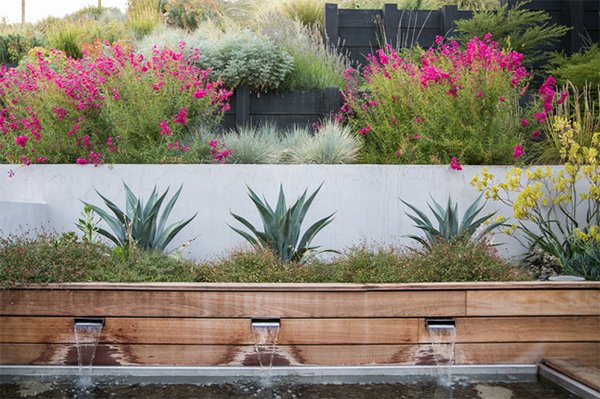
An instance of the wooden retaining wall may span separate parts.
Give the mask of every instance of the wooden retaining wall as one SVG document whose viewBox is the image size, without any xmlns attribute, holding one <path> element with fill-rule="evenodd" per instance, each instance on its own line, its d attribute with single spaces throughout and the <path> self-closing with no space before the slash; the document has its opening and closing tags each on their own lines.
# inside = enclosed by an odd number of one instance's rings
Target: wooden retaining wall
<svg viewBox="0 0 600 399">
<path fill-rule="evenodd" d="M 420 284 L 404 285 L 306 284 L 64 284 L 0 290 L 0 365 L 72 365 L 77 363 L 73 331 L 73 317 L 105 317 L 105 323 L 95 361 L 95 365 L 257 365 L 250 324 L 253 317 L 281 317 L 281 329 L 274 365 L 308 365 L 433 364 L 433 355 L 425 322 L 427 317 L 453 317 L 456 323 L 455 364 L 534 364 L 544 357 L 571 357 L 591 366 L 600 365 L 600 283 L 531 283 Z"/>
<path fill-rule="evenodd" d="M 339 88 L 328 88 L 323 90 L 305 91 L 283 92 L 253 93 L 247 88 L 242 87 L 237 89 L 230 100 L 231 110 L 225 112 L 221 126 L 227 129 L 231 129 L 246 126 L 257 126 L 267 123 L 271 123 L 282 129 L 291 128 L 295 126 L 310 126 L 333 113 L 337 113 L 344 102 Z"/>
</svg>

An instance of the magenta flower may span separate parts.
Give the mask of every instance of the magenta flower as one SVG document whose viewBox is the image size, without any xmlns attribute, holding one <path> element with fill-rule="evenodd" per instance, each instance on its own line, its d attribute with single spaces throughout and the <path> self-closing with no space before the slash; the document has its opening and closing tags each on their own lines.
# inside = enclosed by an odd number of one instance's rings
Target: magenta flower
<svg viewBox="0 0 600 399">
<path fill-rule="evenodd" d="M 395 152 L 395 156 L 399 158 L 400 157 L 401 157 L 403 152 L 401 151 L 403 150 L 399 149 Z"/>
<path fill-rule="evenodd" d="M 499 102 L 504 102 L 507 100 L 503 97 L 499 97 Z"/>
<path fill-rule="evenodd" d="M 539 130 L 534 130 L 536 131 L 532 132 L 531 137 L 534 138 L 540 135 L 541 131 Z"/>
<path fill-rule="evenodd" d="M 22 136 L 16 136 L 15 139 L 16 144 L 24 148 L 25 148 L 26 144 L 27 144 L 28 138 L 28 137 L 24 135 Z"/>
<path fill-rule="evenodd" d="M 482 91 L 480 90 L 476 93 L 476 97 L 478 98 L 482 97 Z"/>
<path fill-rule="evenodd" d="M 560 93 L 560 96 L 558 100 L 557 99 L 557 104 L 561 104 L 564 103 L 564 102 L 568 96 L 568 92 L 566 91 L 564 91 Z"/>
<path fill-rule="evenodd" d="M 175 123 L 180 123 L 184 125 L 187 125 L 187 117 L 188 113 L 186 107 L 182 107 L 180 111 L 178 113 L 173 119 Z"/>
<path fill-rule="evenodd" d="M 521 126 L 524 127 L 528 126 L 529 124 L 528 120 L 525 118 L 523 118 L 521 122 Z"/>
<path fill-rule="evenodd" d="M 536 121 L 540 122 L 540 123 L 546 119 L 547 115 L 545 112 L 537 112 L 539 113 L 535 113 L 534 117 L 536 120 Z"/>
<path fill-rule="evenodd" d="M 166 121 L 164 119 L 160 122 L 159 126 L 160 130 L 160 135 L 163 136 L 170 136 L 172 133 Z"/>
<path fill-rule="evenodd" d="M 459 171 L 462 170 L 462 167 L 460 163 L 458 162 L 456 157 L 452 157 L 451 161 L 449 166 L 450 166 L 451 169 Z"/>
<path fill-rule="evenodd" d="M 419 124 L 421 124 L 423 121 L 424 120 L 423 117 L 420 116 L 416 118 L 416 122 Z"/>
<path fill-rule="evenodd" d="M 524 152 L 522 147 L 520 144 L 516 144 L 513 151 L 513 158 L 516 159 L 524 155 Z"/>
<path fill-rule="evenodd" d="M 359 134 L 364 135 L 368 133 L 372 130 L 372 127 L 370 125 L 366 125 L 368 126 L 362 128 L 359 130 Z"/>
</svg>

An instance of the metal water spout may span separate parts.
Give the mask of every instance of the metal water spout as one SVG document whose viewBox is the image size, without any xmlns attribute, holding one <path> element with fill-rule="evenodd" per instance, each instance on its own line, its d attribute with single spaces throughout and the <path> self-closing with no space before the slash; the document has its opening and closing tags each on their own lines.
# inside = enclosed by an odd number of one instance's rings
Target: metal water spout
<svg viewBox="0 0 600 399">
<path fill-rule="evenodd" d="M 438 379 L 434 399 L 453 399 L 453 394 L 452 367 L 455 357 L 454 352 L 456 337 L 456 323 L 454 319 L 450 318 L 430 318 L 425 320 L 425 324 L 431 341 L 431 346 L 437 368 Z"/>
</svg>

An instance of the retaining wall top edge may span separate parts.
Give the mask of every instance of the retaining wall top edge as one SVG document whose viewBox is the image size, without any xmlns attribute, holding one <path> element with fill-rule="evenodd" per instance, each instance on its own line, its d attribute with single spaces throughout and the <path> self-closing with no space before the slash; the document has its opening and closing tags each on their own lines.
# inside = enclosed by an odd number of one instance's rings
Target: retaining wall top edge
<svg viewBox="0 0 600 399">
<path fill-rule="evenodd" d="M 553 290 L 557 289 L 566 290 L 576 289 L 581 290 L 600 290 L 600 282 L 589 281 L 577 282 L 548 282 L 533 281 L 529 282 L 483 282 L 461 283 L 423 283 L 401 284 L 362 284 L 340 283 L 336 284 L 326 283 L 107 283 L 103 282 L 89 283 L 28 284 L 7 288 L 11 290 L 89 290 L 104 291 L 108 290 L 123 291 L 270 291 L 298 292 L 353 291 L 414 291 L 483 290 Z"/>
</svg>

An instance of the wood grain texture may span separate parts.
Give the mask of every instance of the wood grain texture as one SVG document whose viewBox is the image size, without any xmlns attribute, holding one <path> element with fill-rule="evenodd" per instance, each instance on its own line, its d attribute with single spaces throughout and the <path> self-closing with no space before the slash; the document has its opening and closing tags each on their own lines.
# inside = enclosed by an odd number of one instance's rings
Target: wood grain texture
<svg viewBox="0 0 600 399">
<path fill-rule="evenodd" d="M 257 341 L 251 330 L 251 319 L 133 318 L 106 318 L 100 339 L 100 343 L 129 344 L 177 344 L 250 345 Z M 379 344 L 414 343 L 418 341 L 418 319 L 369 318 L 371 319 L 298 319 L 282 320 L 278 341 L 282 344 Z M 0 343 L 74 343 L 73 319 L 66 317 L 1 317 Z"/>
<path fill-rule="evenodd" d="M 130 344 L 118 345 L 102 344 L 98 346 L 94 364 L 107 366 L 124 365 L 206 366 L 222 366 L 259 365 L 253 345 L 165 345 Z M 433 353 L 428 345 L 278 345 L 274 357 L 274 365 L 367 365 L 418 364 L 429 365 L 434 363 Z M 72 344 L 0 344 L 0 364 L 7 365 L 77 365 L 76 347 Z"/>
<path fill-rule="evenodd" d="M 488 317 L 456 318 L 456 342 L 463 343 L 506 342 L 600 342 L 600 317 L 582 317 L 574 316 L 572 317 L 498 317 L 492 318 Z M 419 324 L 419 342 L 424 343 L 432 341 L 423 319 Z"/>
<path fill-rule="evenodd" d="M 456 364 L 538 364 L 543 358 L 550 357 L 571 357 L 586 365 L 598 366 L 600 363 L 600 343 L 596 342 L 576 343 L 539 342 L 535 343 L 492 343 L 458 344 L 455 347 L 455 354 Z"/>
<path fill-rule="evenodd" d="M 549 367 L 573 379 L 598 391 L 600 391 L 600 364 L 595 366 L 585 365 L 572 358 L 545 358 L 543 362 L 545 364 Z"/>
<path fill-rule="evenodd" d="M 574 315 L 590 315 L 595 316 L 600 315 L 600 290 L 550 290 L 540 291 L 516 290 L 508 292 L 492 290 L 486 291 L 472 291 L 467 291 L 466 316 L 524 316 L 563 315 L 567 316 Z"/>
<path fill-rule="evenodd" d="M 174 317 L 264 317 L 268 316 L 290 318 L 369 317 L 458 316 L 464 315 L 465 293 L 460 291 L 426 291 L 322 292 L 302 291 L 280 292 L 160 291 L 143 290 L 131 291 L 114 290 L 6 290 L 0 292 L 0 315 L 73 316 L 107 316 Z"/>
</svg>

